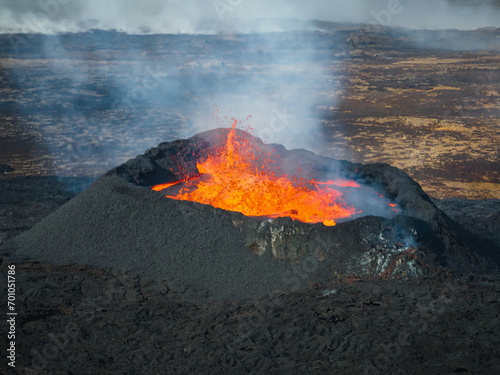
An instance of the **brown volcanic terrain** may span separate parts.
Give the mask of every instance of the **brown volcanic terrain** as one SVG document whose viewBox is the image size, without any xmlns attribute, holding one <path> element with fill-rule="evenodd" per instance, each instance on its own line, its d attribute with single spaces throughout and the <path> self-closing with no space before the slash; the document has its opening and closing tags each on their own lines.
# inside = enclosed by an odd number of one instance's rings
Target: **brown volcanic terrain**
<svg viewBox="0 0 500 375">
<path fill-rule="evenodd" d="M 400 30 L 365 31 L 351 27 L 317 24 L 322 33 L 278 33 L 273 44 L 282 60 L 269 59 L 269 42 L 256 49 L 260 36 L 129 36 L 109 31 L 59 36 L 14 36 L 21 43 L 12 48 L 12 36 L 0 36 L 0 271 L 2 295 L 7 295 L 7 265 L 16 264 L 16 307 L 19 312 L 16 329 L 17 367 L 13 374 L 131 374 L 142 373 L 205 374 L 223 373 L 314 374 L 456 374 L 499 374 L 500 364 L 500 283 L 497 275 L 462 274 L 441 270 L 436 276 L 414 282 L 398 280 L 364 279 L 348 274 L 329 284 L 307 284 L 308 264 L 299 264 L 291 279 L 302 283 L 307 292 L 274 294 L 260 299 L 241 301 L 207 299 L 187 286 L 171 280 L 155 281 L 137 274 L 81 265 L 60 266 L 32 261 L 15 262 L 13 240 L 87 187 L 94 177 L 161 142 L 191 136 L 197 128 L 192 119 L 212 117 L 205 109 L 215 103 L 210 87 L 252 87 L 269 81 L 267 95 L 276 99 L 276 109 L 289 104 L 282 91 L 271 88 L 278 81 L 291 93 L 296 92 L 302 75 L 322 78 L 308 91 L 299 91 L 300 96 L 317 95 L 317 110 L 312 118 L 298 117 L 294 120 L 306 125 L 320 121 L 323 126 L 312 135 L 323 142 L 314 152 L 358 162 L 387 162 L 408 172 L 434 197 L 499 197 L 499 34 L 497 30 L 430 32 L 407 32 Z M 438 207 L 473 233 L 499 244 L 499 200 L 463 200 L 455 198 L 437 201 Z M 143 83 L 148 65 L 159 77 L 160 86 L 148 90 L 147 101 L 129 95 Z M 315 42 L 317 63 L 291 58 L 290 49 L 309 48 L 311 40 Z M 242 101 L 250 93 L 234 92 Z M 157 73 L 167 60 L 167 70 Z"/>
<path fill-rule="evenodd" d="M 293 120 L 303 128 L 320 121 L 324 128 L 314 131 L 316 153 L 320 138 L 324 141 L 321 153 L 334 158 L 362 162 L 385 162 L 402 169 L 416 179 L 432 197 L 500 198 L 499 156 L 500 66 L 499 32 L 493 29 L 465 32 L 412 32 L 384 29 L 371 32 L 358 28 L 319 24 L 324 32 L 280 33 L 267 35 L 203 36 L 132 36 L 111 32 L 98 32 L 52 36 L 0 36 L 0 162 L 14 166 L 14 175 L 44 175 L 56 173 L 69 176 L 97 175 L 161 142 L 189 136 L 205 126 L 192 122 L 201 119 L 214 120 L 210 109 L 213 104 L 225 106 L 216 98 L 221 87 L 243 102 L 265 86 L 267 96 L 273 98 L 276 108 L 293 104 L 284 92 L 317 97 L 313 119 L 299 115 Z M 314 62 L 297 59 L 297 51 L 314 48 Z M 305 77 L 316 85 L 305 89 L 299 83 Z M 149 78 L 146 98 L 138 91 Z M 158 81 L 151 81 L 151 70 Z M 226 115 L 230 116 L 233 108 L 228 107 Z M 276 82 L 280 89 L 272 89 Z"/>
<path fill-rule="evenodd" d="M 377 56 L 377 48 L 369 52 L 363 52 L 347 66 L 349 78 L 338 106 L 326 108 L 332 119 L 324 121 L 335 138 L 348 145 L 349 154 L 337 154 L 332 146 L 332 156 L 366 162 L 385 162 L 404 170 L 417 180 L 428 194 L 440 198 L 455 197 L 480 199 L 481 198 L 500 198 L 500 124 L 498 115 L 500 111 L 499 73 L 495 66 L 500 66 L 500 54 L 488 52 L 429 52 L 408 55 L 399 53 Z"/>
</svg>

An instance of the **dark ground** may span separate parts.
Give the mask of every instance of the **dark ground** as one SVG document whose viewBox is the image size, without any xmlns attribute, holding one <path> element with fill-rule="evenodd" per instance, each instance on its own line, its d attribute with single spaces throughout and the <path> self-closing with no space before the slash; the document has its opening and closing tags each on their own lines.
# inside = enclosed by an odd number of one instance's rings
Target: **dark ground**
<svg viewBox="0 0 500 375">
<path fill-rule="evenodd" d="M 16 263 L 16 370 L 7 367 L 4 354 L 0 373 L 39 374 L 287 374 L 291 373 L 316 374 L 500 374 L 500 282 L 496 276 L 444 272 L 417 282 L 349 278 L 327 285 L 310 285 L 310 290 L 243 301 L 209 299 L 174 281 L 153 281 L 144 276 L 79 265 L 62 266 L 33 262 Z M 0 38 L 0 236 L 2 296 L 6 296 L 7 266 L 11 264 L 12 241 L 87 187 L 96 176 L 157 143 L 185 136 L 191 129 L 190 118 L 178 113 L 199 114 L 199 101 L 210 102 L 210 91 L 199 82 L 213 82 L 243 70 L 255 82 L 266 81 L 275 68 L 263 69 L 270 51 L 247 48 L 260 44 L 243 35 L 231 40 L 218 36 L 184 36 L 181 42 L 162 37 L 128 38 L 122 34 L 94 32 L 89 45 L 84 34 L 31 38 L 14 52 L 8 38 Z M 498 30 L 452 31 L 439 35 L 407 34 L 403 31 L 385 30 L 377 33 L 320 25 L 326 34 L 312 35 L 321 47 L 317 54 L 331 67 L 329 80 L 321 81 L 317 115 L 328 138 L 322 155 L 359 162 L 387 162 L 404 170 L 422 184 L 429 195 L 450 198 L 435 201 L 440 209 L 471 231 L 498 244 L 500 229 L 500 200 L 466 200 L 451 197 L 498 198 L 498 97 Z M 146 73 L 135 68 L 146 56 L 153 69 L 170 60 L 182 72 L 175 81 L 165 80 L 179 97 L 159 88 L 150 93 L 152 100 L 132 100 L 126 109 L 122 108 L 130 89 L 138 86 Z M 283 35 L 277 46 L 307 47 L 311 36 Z M 303 62 L 290 59 L 286 48 L 277 52 L 283 59 L 277 63 L 297 75 Z M 225 65 L 210 60 L 211 53 L 221 51 Z M 244 51 L 242 62 L 228 52 L 232 47 Z M 332 105 L 330 91 L 340 87 L 336 104 Z M 131 56 L 126 53 L 130 45 L 140 52 Z M 185 86 L 191 74 L 201 78 Z M 432 42 L 421 46 L 412 42 L 420 39 Z M 277 108 L 288 103 L 282 98 L 277 98 Z M 321 70 L 310 69 L 309 75 L 321 75 Z M 7 338 L 2 329 L 2 353 Z M 165 129 L 164 123 L 174 124 L 174 129 Z M 279 77 L 290 75 L 284 68 Z M 51 177 L 56 174 L 74 177 Z"/>
<path fill-rule="evenodd" d="M 127 374 L 146 373 L 205 374 L 223 373 L 316 374 L 356 373 L 435 374 L 455 373 L 496 374 L 500 368 L 500 283 L 494 275 L 465 275 L 446 273 L 419 282 L 347 279 L 328 285 L 312 285 L 309 292 L 283 294 L 247 301 L 207 299 L 182 285 L 169 281 L 152 281 L 129 272 L 120 273 L 93 267 L 65 266 L 26 262 L 16 265 L 17 303 L 17 374 Z M 90 183 L 90 178 L 59 179 L 48 177 L 9 178 L 3 175 L 0 186 L 2 249 L 2 288 L 6 286 L 6 271 L 9 260 L 9 245 L 15 236 L 27 230 Z M 462 223 L 477 223 L 468 227 L 493 238 L 498 235 L 498 228 L 478 225 L 498 213 L 486 211 L 485 206 L 494 208 L 498 201 L 457 201 L 437 202 L 452 214 L 459 215 Z"/>
</svg>

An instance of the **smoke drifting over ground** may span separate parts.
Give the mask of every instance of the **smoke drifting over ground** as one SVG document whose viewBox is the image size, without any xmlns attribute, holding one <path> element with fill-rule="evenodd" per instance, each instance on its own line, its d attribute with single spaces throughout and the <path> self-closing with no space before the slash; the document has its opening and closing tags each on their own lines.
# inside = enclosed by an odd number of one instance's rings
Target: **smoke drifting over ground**
<svg viewBox="0 0 500 375">
<path fill-rule="evenodd" d="M 350 47 L 341 39 L 322 29 L 321 20 L 327 21 L 437 29 L 454 27 L 464 29 L 500 25 L 499 9 L 494 2 L 440 1 L 330 1 L 318 0 L 310 2 L 292 0 L 267 2 L 262 0 L 168 1 L 101 1 L 59 0 L 21 1 L 8 0 L 0 3 L 0 33 L 29 33 L 21 36 L 5 36 L 10 42 L 12 57 L 29 56 L 45 61 L 34 68 L 12 63 L 10 76 L 23 93 L 23 102 L 32 102 L 25 107 L 16 103 L 20 126 L 32 125 L 55 154 L 69 150 L 79 167 L 85 169 L 86 161 L 100 157 L 105 161 L 122 162 L 161 142 L 191 136 L 199 131 L 230 126 L 233 118 L 242 122 L 238 126 L 269 142 L 281 143 L 290 148 L 299 147 L 317 151 L 321 145 L 321 116 L 319 108 L 335 108 L 342 85 L 335 72 L 343 67 L 340 56 Z M 119 137 L 128 146 L 119 150 L 113 142 Z M 38 79 L 43 75 L 57 78 L 49 80 Z"/>
<path fill-rule="evenodd" d="M 238 126 L 249 130 L 266 141 L 281 143 L 289 147 L 316 148 L 320 120 L 314 114 L 319 93 L 335 92 L 336 84 L 330 76 L 321 47 L 326 54 L 329 45 L 320 47 L 317 35 L 312 31 L 281 33 L 259 33 L 270 30 L 279 31 L 288 21 L 259 22 L 257 27 L 250 20 L 271 9 L 271 15 L 279 13 L 279 9 L 287 9 L 290 16 L 297 12 L 297 4 L 281 8 L 276 5 L 263 7 L 250 6 L 251 13 L 245 22 L 232 23 L 231 17 L 245 14 L 245 3 L 196 2 L 196 6 L 179 1 L 135 3 L 60 1 L 38 2 L 35 6 L 24 3 L 11 3 L 3 13 L 8 20 L 3 30 L 56 34 L 39 36 L 26 35 L 9 37 L 15 54 L 30 53 L 38 49 L 40 58 L 49 61 L 44 66 L 57 80 L 40 81 L 27 78 L 31 73 L 20 67 L 13 67 L 12 75 L 27 96 L 28 86 L 33 85 L 38 100 L 46 107 L 44 112 L 57 115 L 49 121 L 69 135 L 68 147 L 77 155 L 72 159 L 96 158 L 95 150 L 100 149 L 102 156 L 117 152 L 105 139 L 119 137 L 130 146 L 122 157 L 126 159 L 173 137 L 188 137 L 207 129 L 231 126 L 234 118 L 240 122 Z M 35 125 L 51 144 L 54 140 L 46 126 Z M 89 125 L 81 135 L 72 131 L 83 121 Z M 49 146 L 55 154 L 66 147 L 60 142 Z M 111 28 L 130 34 L 156 34 L 136 36 L 117 33 Z M 19 109 L 21 116 L 31 112 L 31 108 Z M 162 127 L 150 126 L 162 118 Z M 199 35 L 224 31 L 223 35 Z M 326 103 L 333 106 L 335 97 Z M 155 35 L 173 32 L 177 35 Z M 82 33 L 68 34 L 63 31 Z"/>
<path fill-rule="evenodd" d="M 0 32 L 33 32 L 44 33 L 85 31 L 89 29 L 115 30 L 131 33 L 198 33 L 211 34 L 221 32 L 253 32 L 280 31 L 291 28 L 298 29 L 308 27 L 299 21 L 319 20 L 335 22 L 362 23 L 372 22 L 390 26 L 401 26 L 419 29 L 469 29 L 500 25 L 500 6 L 498 1 L 488 0 L 479 1 L 455 0 L 422 1 L 406 0 L 318 0 L 314 1 L 280 0 L 271 2 L 263 0 L 250 1 L 246 0 L 216 0 L 212 1 L 196 0 L 189 1 L 173 0 L 121 1 L 117 0 L 104 1 L 90 0 L 42 0 L 35 2 L 27 0 L 4 0 L 0 5 Z M 276 18 L 282 21 L 295 20 L 286 22 L 276 22 Z"/>
</svg>

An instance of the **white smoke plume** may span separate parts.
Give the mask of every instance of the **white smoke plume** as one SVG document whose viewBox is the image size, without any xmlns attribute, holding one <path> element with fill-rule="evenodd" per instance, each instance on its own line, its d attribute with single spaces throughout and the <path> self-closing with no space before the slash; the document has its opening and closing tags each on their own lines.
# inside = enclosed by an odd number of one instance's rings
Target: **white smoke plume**
<svg viewBox="0 0 500 375">
<path fill-rule="evenodd" d="M 356 0 L 278 0 L 272 1 L 258 0 L 108 0 L 1 0 L 0 5 L 0 33 L 49 33 L 85 31 L 89 29 L 116 30 L 134 34 L 139 33 L 198 33 L 211 34 L 221 32 L 253 32 L 276 31 L 291 27 L 302 27 L 299 21 L 318 20 L 351 23 L 377 23 L 389 26 L 401 26 L 416 29 L 469 29 L 500 26 L 500 6 L 498 1 L 492 0 Z M 276 19 L 296 21 L 286 26 L 276 23 Z"/>
<path fill-rule="evenodd" d="M 168 138 L 171 113 L 178 115 L 184 120 L 182 138 L 215 127 L 230 126 L 232 117 L 242 121 L 241 128 L 253 127 L 253 133 L 266 141 L 284 144 L 287 148 L 298 147 L 318 151 L 321 140 L 321 119 L 318 113 L 318 100 L 325 106 L 334 107 L 340 84 L 335 77 L 336 66 L 332 66 L 332 49 L 337 42 L 331 41 L 328 32 L 322 34 L 314 20 L 344 23 L 375 24 L 394 27 L 401 26 L 418 29 L 469 29 L 500 25 L 500 6 L 494 1 L 396 0 L 303 0 L 141 0 L 0 0 L 0 33 L 29 33 L 53 35 L 22 36 L 12 40 L 19 45 L 13 48 L 42 50 L 41 54 L 50 63 L 47 67 L 64 85 L 53 80 L 48 83 L 40 81 L 41 87 L 30 87 L 50 109 L 39 116 L 58 111 L 60 117 L 48 120 L 63 125 L 69 146 L 83 162 L 94 157 L 93 149 L 100 149 L 108 161 L 112 152 L 119 153 L 105 141 L 119 135 L 129 147 L 127 154 L 120 150 L 122 158 L 132 157 Z M 165 52 L 165 44 L 146 39 L 130 43 L 114 33 L 88 33 L 77 40 L 85 45 L 76 48 L 67 41 L 67 33 L 86 32 L 90 30 L 118 31 L 129 34 L 175 34 L 161 37 L 172 41 Z M 22 69 L 14 67 L 12 73 L 21 89 L 34 84 Z M 113 60 L 111 49 L 116 38 L 125 41 L 116 47 L 119 58 Z M 106 122 L 113 116 L 122 122 L 118 131 Z M 93 59 L 75 58 L 78 50 L 85 51 Z M 107 47 L 101 50 L 92 45 L 95 40 Z M 74 119 L 88 125 L 82 132 Z M 153 133 L 158 137 L 154 141 L 150 138 Z M 58 150 L 67 146 L 58 144 Z"/>
</svg>

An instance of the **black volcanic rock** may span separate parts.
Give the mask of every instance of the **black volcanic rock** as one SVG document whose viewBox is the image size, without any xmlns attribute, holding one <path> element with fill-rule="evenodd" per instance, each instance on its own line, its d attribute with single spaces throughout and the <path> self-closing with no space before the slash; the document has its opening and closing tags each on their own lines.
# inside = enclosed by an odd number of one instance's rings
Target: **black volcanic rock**
<svg viewBox="0 0 500 375">
<path fill-rule="evenodd" d="M 225 143 L 229 129 L 215 129 L 187 139 L 162 144 L 108 172 L 83 192 L 33 228 L 18 238 L 16 256 L 62 264 L 77 263 L 132 270 L 156 279 L 171 279 L 220 296 L 255 297 L 277 291 L 304 290 L 316 283 L 326 283 L 345 277 L 420 279 L 437 272 L 444 266 L 457 270 L 485 270 L 489 266 L 483 257 L 495 258 L 495 250 L 487 247 L 436 208 L 417 183 L 402 171 L 384 164 L 364 165 L 325 158 L 304 150 L 287 150 L 279 145 L 265 145 L 257 138 L 238 130 L 237 137 L 253 143 L 264 152 L 275 153 L 277 165 L 284 174 L 296 173 L 298 164 L 308 166 L 307 174 L 316 179 L 332 175 L 355 179 L 394 201 L 400 208 L 400 214 L 387 217 L 369 215 L 342 222 L 333 227 L 304 223 L 288 218 L 256 218 L 198 203 L 168 199 L 149 188 L 154 185 L 197 175 L 196 161 Z"/>
<path fill-rule="evenodd" d="M 495 243 L 500 244 L 500 199 L 471 200 L 455 198 L 449 198 L 447 199 L 435 200 L 436 206 L 459 224 L 481 237 L 488 239 Z"/>
</svg>

